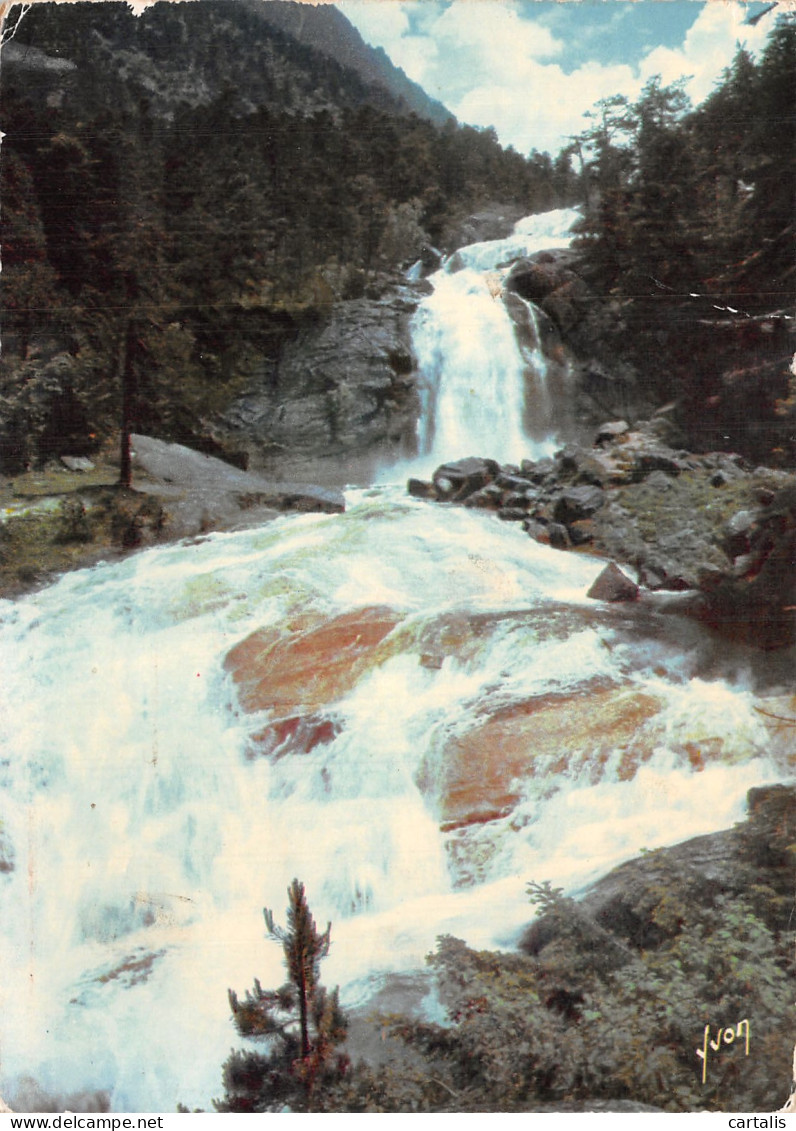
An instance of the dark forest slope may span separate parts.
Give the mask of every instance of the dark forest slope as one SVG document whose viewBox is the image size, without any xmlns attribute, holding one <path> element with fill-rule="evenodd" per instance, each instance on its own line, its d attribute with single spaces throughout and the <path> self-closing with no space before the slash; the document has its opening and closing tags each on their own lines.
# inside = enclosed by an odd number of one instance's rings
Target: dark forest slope
<svg viewBox="0 0 796 1131">
<path fill-rule="evenodd" d="M 259 0 L 242 0 L 250 9 L 255 10 L 272 26 L 283 31 L 300 43 L 315 48 L 357 74 L 367 83 L 386 88 L 406 109 L 441 126 L 453 116 L 442 104 L 430 98 L 422 88 L 408 79 L 404 72 L 395 66 L 381 48 L 372 48 L 363 41 L 359 33 L 333 5 L 309 5 L 298 1 L 276 0 L 266 4 Z"/>
<path fill-rule="evenodd" d="M 757 58 L 742 47 L 708 99 L 692 109 L 681 81 L 665 86 L 654 76 L 634 104 L 621 94 L 597 103 L 593 126 L 574 142 L 582 160 L 586 215 L 578 242 L 580 270 L 593 295 L 577 317 L 576 346 L 583 351 L 600 349 L 603 364 L 629 363 L 653 405 L 674 401 L 685 447 L 736 449 L 757 462 L 796 464 L 796 380 L 793 375 L 796 278 L 796 21 L 793 12 L 782 12 Z"/>
<path fill-rule="evenodd" d="M 552 164 L 545 154 L 526 159 L 500 147 L 493 132 L 430 121 L 441 109 L 396 78 L 398 71 L 365 46 L 339 13 L 307 11 L 297 27 L 291 5 L 251 5 L 235 0 L 204 0 L 200 3 L 157 3 L 137 18 L 124 3 L 34 4 L 2 51 L 4 353 L 0 378 L 0 471 L 11 472 L 62 453 L 89 452 L 117 429 L 122 412 L 133 429 L 198 445 L 207 441 L 209 420 L 277 360 L 284 343 L 306 322 L 325 318 L 332 304 L 382 287 L 390 272 L 441 240 L 450 224 L 494 198 L 531 212 L 558 204 Z"/>
</svg>

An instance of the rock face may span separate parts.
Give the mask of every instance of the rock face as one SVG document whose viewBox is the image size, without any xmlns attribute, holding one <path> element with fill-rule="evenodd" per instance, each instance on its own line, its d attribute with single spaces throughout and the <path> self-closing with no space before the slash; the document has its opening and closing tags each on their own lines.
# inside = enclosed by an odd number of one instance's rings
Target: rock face
<svg viewBox="0 0 796 1131">
<path fill-rule="evenodd" d="M 785 648 L 796 644 L 796 476 L 777 470 L 749 467 L 740 456 L 729 453 L 694 454 L 669 446 L 670 426 L 665 412 L 632 428 L 626 421 L 611 421 L 599 426 L 593 446 L 568 445 L 552 458 L 502 466 L 489 459 L 467 459 L 438 468 L 430 483 L 413 480 L 409 490 L 417 497 L 493 510 L 504 521 L 517 523 L 533 539 L 563 550 L 584 550 L 632 567 L 637 576 L 635 582 L 614 566 L 589 596 L 602 601 L 634 600 L 642 591 L 682 595 L 670 608 L 695 617 L 729 638 L 765 649 Z"/>
<path fill-rule="evenodd" d="M 419 408 L 408 324 L 428 284 L 410 285 L 393 286 L 384 297 L 365 297 L 335 304 L 324 322 L 302 328 L 295 339 L 285 345 L 278 360 L 262 371 L 258 386 L 239 399 L 225 412 L 220 431 L 227 443 L 249 454 L 249 466 L 280 476 L 301 474 L 303 468 L 330 457 L 364 457 L 372 453 L 390 459 L 413 453 Z"/>
<path fill-rule="evenodd" d="M 788 847 L 796 837 L 796 787 L 775 784 L 750 790 L 747 798 L 748 814 L 746 822 L 729 830 L 694 838 L 673 847 L 661 849 L 621 865 L 590 887 L 580 902 L 585 927 L 592 924 L 596 947 L 604 946 L 612 937 L 637 950 L 659 946 L 665 931 L 649 914 L 659 900 L 661 888 L 676 881 L 679 892 L 699 906 L 711 907 L 719 897 L 742 895 L 764 882 L 771 891 L 765 902 L 765 915 L 772 929 L 787 930 L 792 907 L 793 879 L 792 855 Z M 520 948 L 527 953 L 538 955 L 556 939 L 556 922 L 542 916 L 525 931 Z M 613 946 L 610 955 L 621 964 L 623 951 Z"/>
<path fill-rule="evenodd" d="M 383 607 L 367 607 L 321 622 L 295 623 L 289 636 L 271 629 L 258 630 L 233 648 L 227 656 L 225 666 L 237 686 L 239 703 L 248 712 L 271 710 L 284 717 L 311 712 L 330 705 L 353 687 L 362 672 L 373 660 L 374 650 L 402 619 L 399 613 Z"/>
<path fill-rule="evenodd" d="M 2 821 L 0 821 L 0 875 L 10 873 L 14 871 L 15 863 L 15 854 L 13 846 L 8 836 L 3 827 Z"/>
<path fill-rule="evenodd" d="M 331 743 L 342 730 L 342 724 L 337 718 L 311 714 L 292 716 L 276 720 L 252 737 L 252 744 L 249 751 L 250 755 L 268 757 L 275 761 L 289 754 L 308 754 L 317 747 Z"/>
<path fill-rule="evenodd" d="M 587 597 L 598 601 L 616 602 L 633 601 L 637 599 L 639 594 L 639 587 L 634 583 L 613 563 L 609 563 L 601 573 L 587 592 Z"/>
<path fill-rule="evenodd" d="M 444 830 L 490 821 L 511 812 L 521 798 L 523 780 L 559 773 L 576 773 L 587 764 L 595 771 L 618 745 L 626 748 L 625 763 L 620 770 L 621 777 L 632 777 L 638 764 L 651 755 L 653 743 L 642 735 L 642 725 L 658 713 L 662 703 L 651 695 L 624 688 L 597 688 L 573 694 L 531 700 L 497 711 L 470 730 L 449 740 L 441 756 L 442 767 L 436 800 Z"/>
</svg>

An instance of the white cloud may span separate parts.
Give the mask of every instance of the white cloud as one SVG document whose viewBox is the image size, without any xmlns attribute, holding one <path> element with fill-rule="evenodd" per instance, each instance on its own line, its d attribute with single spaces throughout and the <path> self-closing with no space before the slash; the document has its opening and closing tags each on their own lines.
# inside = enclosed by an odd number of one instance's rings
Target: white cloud
<svg viewBox="0 0 796 1131">
<path fill-rule="evenodd" d="M 660 73 L 665 85 L 685 75 L 693 76 L 686 88 L 695 104 L 705 98 L 732 60 L 739 40 L 754 50 L 766 41 L 773 17 L 766 17 L 753 27 L 744 23 L 749 11 L 743 4 L 726 0 L 698 0 L 699 13 L 678 49 L 653 46 L 637 65 L 602 64 L 595 59 L 565 74 L 566 42 L 533 18 L 523 18 L 513 0 L 453 0 L 448 4 L 425 0 L 341 0 L 339 6 L 370 42 L 384 47 L 391 59 L 432 96 L 441 100 L 462 122 L 481 127 L 494 126 L 502 142 L 524 153 L 534 148 L 555 153 L 571 135 L 582 131 L 589 123 L 582 117 L 599 99 L 620 93 L 634 100 L 649 77 Z M 616 23 L 628 14 L 627 4 L 617 8 Z"/>
<path fill-rule="evenodd" d="M 513 68 L 518 66 L 522 70 L 531 60 L 558 55 L 563 51 L 563 45 L 548 29 L 533 21 L 522 19 L 510 0 L 498 3 L 493 0 L 468 0 L 464 3 L 454 2 L 444 12 L 435 25 L 435 32 L 453 48 L 465 48 L 481 72 L 487 72 L 497 79 L 508 73 L 514 74 Z"/>
<path fill-rule="evenodd" d="M 596 101 L 622 90 L 637 94 L 641 84 L 627 66 L 601 67 L 592 64 L 566 76 L 558 65 L 534 64 L 526 68 L 520 92 L 514 85 L 489 85 L 473 88 L 450 107 L 460 120 L 483 127 L 495 124 L 502 142 L 525 154 L 533 148 L 554 153 L 565 144 L 567 138 L 585 129 L 588 124 L 583 115 Z"/>
<path fill-rule="evenodd" d="M 685 88 L 695 105 L 701 102 L 711 91 L 734 56 L 739 41 L 754 52 L 765 43 L 774 18 L 766 17 L 753 27 L 745 23 L 748 13 L 746 6 L 736 3 L 725 3 L 720 0 L 710 0 L 702 4 L 700 14 L 687 33 L 680 49 L 655 48 L 643 59 L 639 69 L 645 79 L 659 73 L 665 85 L 685 76 L 691 76 Z"/>
<path fill-rule="evenodd" d="M 372 44 L 385 46 L 385 50 L 389 51 L 386 44 L 398 42 L 409 30 L 409 17 L 402 2 L 385 2 L 385 0 L 371 0 L 367 2 L 356 0 L 354 3 L 341 3 L 336 6 L 351 20 L 366 41 Z"/>
</svg>

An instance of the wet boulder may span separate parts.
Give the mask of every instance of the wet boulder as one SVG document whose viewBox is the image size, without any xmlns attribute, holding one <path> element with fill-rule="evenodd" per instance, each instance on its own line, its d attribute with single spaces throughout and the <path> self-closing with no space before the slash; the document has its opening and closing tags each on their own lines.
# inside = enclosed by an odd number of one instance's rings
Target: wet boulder
<svg viewBox="0 0 796 1131">
<path fill-rule="evenodd" d="M 592 599 L 607 602 L 626 602 L 638 600 L 639 588 L 615 563 L 609 563 L 598 576 L 588 591 L 586 596 Z"/>
<path fill-rule="evenodd" d="M 511 234 L 515 225 L 525 214 L 525 210 L 514 204 L 495 203 L 464 219 L 454 222 L 443 235 L 442 246 L 444 250 L 449 251 L 480 242 L 504 239 Z"/>
<path fill-rule="evenodd" d="M 602 452 L 596 448 L 585 448 L 575 444 L 571 444 L 556 453 L 553 469 L 556 481 L 575 485 L 592 485 L 601 486 L 613 478 L 615 470 L 613 461 L 607 460 Z"/>
<path fill-rule="evenodd" d="M 631 949 L 624 954 L 628 961 L 634 950 L 655 948 L 682 927 L 676 922 L 667 923 L 654 913 L 667 891 L 676 892 L 678 900 L 694 908 L 712 907 L 723 897 L 746 896 L 755 885 L 765 885 L 768 897 L 759 901 L 757 912 L 774 931 L 786 930 L 792 913 L 792 857 L 789 848 L 796 833 L 796 789 L 791 785 L 772 785 L 751 789 L 747 795 L 747 819 L 734 828 L 696 837 L 624 862 L 591 886 L 577 904 L 579 920 L 607 954 L 620 958 L 615 942 Z M 553 916 L 542 916 L 525 930 L 519 949 L 537 957 L 560 936 L 560 925 Z"/>
<path fill-rule="evenodd" d="M 504 469 L 495 479 L 496 485 L 509 492 L 521 493 L 528 489 L 531 485 L 530 480 L 525 476 L 516 472 L 508 472 Z"/>
<path fill-rule="evenodd" d="M 590 518 L 577 520 L 569 524 L 567 528 L 573 547 L 586 546 L 592 543 L 595 537 L 595 527 L 594 520 Z"/>
<path fill-rule="evenodd" d="M 681 464 L 670 449 L 649 449 L 638 451 L 635 456 L 634 467 L 635 478 L 642 480 L 654 472 L 660 471 L 674 477 L 679 476 L 683 469 Z"/>
<path fill-rule="evenodd" d="M 667 417 L 663 411 L 651 420 L 629 427 L 624 420 L 609 421 L 598 430 L 599 444 L 590 448 L 572 442 L 548 458 L 500 466 L 490 459 L 467 459 L 440 466 L 435 474 L 434 489 L 437 500 L 496 510 L 501 520 L 518 523 L 534 540 L 560 550 L 587 549 L 609 561 L 632 566 L 638 585 L 615 568 L 609 569 L 591 596 L 602 601 L 635 601 L 639 586 L 678 598 L 658 603 L 664 611 L 693 617 L 734 641 L 765 649 L 788 648 L 796 642 L 796 475 L 784 471 L 750 466 L 735 453 L 692 453 L 666 445 Z"/>
<path fill-rule="evenodd" d="M 527 491 L 506 492 L 502 497 L 501 502 L 503 507 L 520 508 L 527 512 L 531 504 L 536 498 L 534 491 Z"/>
<path fill-rule="evenodd" d="M 528 479 L 532 484 L 541 484 L 555 475 L 556 464 L 551 457 L 545 457 L 537 461 L 527 460 L 523 460 L 520 468 L 522 475 Z"/>
<path fill-rule="evenodd" d="M 337 717 L 314 713 L 307 713 L 274 720 L 251 738 L 250 755 L 268 757 L 275 761 L 289 754 L 308 754 L 318 747 L 328 745 L 342 732 L 343 724 Z"/>
<path fill-rule="evenodd" d="M 553 292 L 571 282 L 573 278 L 572 272 L 567 268 L 566 261 L 558 260 L 553 254 L 544 252 L 536 255 L 522 258 L 515 263 L 508 275 L 505 284 L 506 290 L 536 304 L 540 304 Z"/>
<path fill-rule="evenodd" d="M 559 773 L 576 775 L 588 767 L 595 778 L 602 776 L 609 754 L 621 744 L 625 752 L 622 775 L 629 779 L 647 759 L 658 739 L 654 721 L 662 706 L 660 697 L 629 687 L 591 686 L 569 693 L 543 696 L 507 705 L 493 704 L 488 715 L 478 717 L 471 728 L 445 736 L 440 753 L 439 772 L 423 786 L 436 804 L 443 829 L 479 824 L 509 813 L 520 803 L 525 792 L 523 782 Z"/>
<path fill-rule="evenodd" d="M 528 517 L 523 522 L 523 530 L 534 540 L 542 544 L 549 544 L 550 540 L 548 524 L 536 517 Z"/>
<path fill-rule="evenodd" d="M 796 643 L 796 486 L 788 486 L 777 493 L 771 503 L 760 511 L 745 529 L 750 549 L 738 558 L 735 569 L 711 580 L 709 587 L 703 589 L 705 601 L 701 617 L 707 624 L 739 640 L 767 650 L 789 647 Z"/>
<path fill-rule="evenodd" d="M 9 837 L 0 820 L 0 874 L 9 873 L 13 871 L 15 866 L 15 853 Z"/>
<path fill-rule="evenodd" d="M 595 485 L 582 485 L 566 489 L 555 502 L 553 516 L 555 521 L 568 525 L 579 520 L 589 518 L 605 505 L 606 498 L 605 493 L 601 488 Z"/>
<path fill-rule="evenodd" d="M 444 501 L 459 502 L 494 480 L 501 470 L 499 464 L 494 460 L 475 457 L 467 457 L 460 460 L 444 464 L 437 468 L 433 475 L 433 482 L 439 498 Z"/>
<path fill-rule="evenodd" d="M 623 420 L 604 422 L 596 431 L 594 442 L 596 446 L 621 442 L 626 435 L 630 432 L 630 426 L 627 421 Z"/>
<path fill-rule="evenodd" d="M 503 490 L 494 483 L 489 483 L 484 487 L 467 496 L 464 502 L 464 506 L 470 508 L 493 509 L 497 509 L 501 506 L 503 499 Z"/>
<path fill-rule="evenodd" d="M 432 500 L 436 499 L 436 490 L 431 482 L 412 477 L 407 482 L 407 491 L 412 497 Z"/>
</svg>

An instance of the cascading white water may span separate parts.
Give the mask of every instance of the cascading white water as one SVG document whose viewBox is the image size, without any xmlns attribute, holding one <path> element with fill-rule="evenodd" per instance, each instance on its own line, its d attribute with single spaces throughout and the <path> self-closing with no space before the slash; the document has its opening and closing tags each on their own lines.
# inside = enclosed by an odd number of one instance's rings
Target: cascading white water
<svg viewBox="0 0 796 1131">
<path fill-rule="evenodd" d="M 4 692 L 0 716 L 0 870 L 3 976 L 0 1005 L 0 1095 L 23 1104 L 26 1078 L 74 1110 L 76 1093 L 106 1092 L 115 1111 L 170 1111 L 179 1103 L 206 1108 L 221 1091 L 220 1066 L 235 1043 L 225 990 L 282 983 L 281 949 L 264 940 L 262 906 L 283 920 L 287 885 L 297 875 L 320 922 L 332 921 L 332 952 L 323 969 L 324 982 L 341 985 L 344 1005 L 365 1002 L 385 972 L 418 969 L 440 933 L 453 933 L 478 946 L 509 945 L 530 915 L 524 885 L 545 878 L 572 891 L 638 851 L 732 824 L 751 785 L 778 778 L 783 758 L 758 711 L 754 679 L 743 651 L 719 669 L 697 628 L 588 602 L 583 595 L 603 563 L 541 547 L 486 514 L 429 505 L 407 497 L 402 486 L 350 491 L 345 515 L 286 516 L 262 527 L 153 550 L 70 576 L 23 601 L 0 603 L 0 661 Z M 255 698 L 230 661 L 259 638 L 288 649 Z M 339 664 L 341 624 L 376 609 L 388 628 L 368 649 L 358 640 L 349 672 Z M 275 748 L 262 738 L 275 719 L 287 723 Z M 290 742 L 295 718 L 305 723 L 313 740 Z M 501 758 L 470 766 L 482 747 Z"/>
<path fill-rule="evenodd" d="M 537 342 L 530 357 L 520 346 L 514 322 L 503 300 L 502 282 L 508 266 L 518 258 L 552 246 L 567 247 L 572 239 L 570 228 L 580 215 L 576 209 L 562 209 L 520 221 L 508 239 L 474 244 L 456 251 L 430 279 L 435 290 L 421 305 L 413 322 L 413 347 L 423 381 L 424 406 L 419 431 L 419 452 L 427 464 L 474 455 L 496 454 L 504 460 L 516 462 L 549 454 L 556 442 L 545 392 L 547 361 Z M 526 417 L 534 414 L 534 406 L 526 405 L 528 384 L 535 386 L 540 397 L 538 410 L 545 419 L 543 428 L 525 428 Z"/>
</svg>

